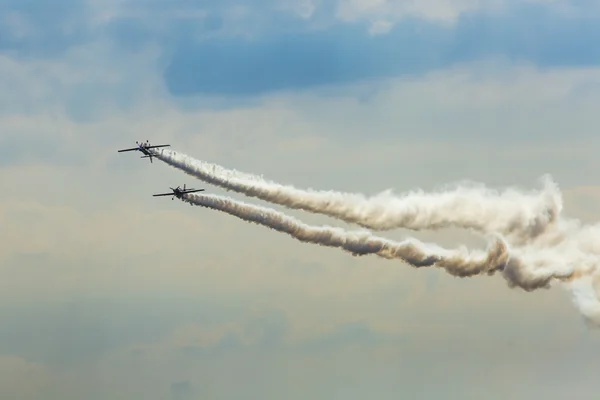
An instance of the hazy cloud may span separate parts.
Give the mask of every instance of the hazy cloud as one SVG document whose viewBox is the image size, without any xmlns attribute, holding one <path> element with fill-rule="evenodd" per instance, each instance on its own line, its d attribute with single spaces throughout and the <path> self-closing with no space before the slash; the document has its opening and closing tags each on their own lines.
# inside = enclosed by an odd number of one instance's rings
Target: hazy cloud
<svg viewBox="0 0 600 400">
<path fill-rule="evenodd" d="M 302 187 L 373 193 L 390 188 L 397 192 L 469 179 L 495 186 L 516 185 L 530 189 L 541 174 L 552 173 L 565 193 L 565 213 L 596 222 L 600 190 L 592 178 L 598 169 L 598 54 L 589 44 L 597 29 L 597 8 L 589 4 L 496 2 L 497 9 L 486 3 L 429 1 L 407 9 L 408 2 L 269 1 L 256 3 L 229 1 L 72 1 L 46 6 L 37 1 L 4 1 L 0 6 L 0 272 L 0 397 L 28 399 L 187 398 L 366 398 L 376 392 L 381 400 L 406 395 L 454 398 L 522 396 L 552 398 L 597 394 L 598 386 L 593 367 L 600 347 L 560 288 L 531 294 L 509 289 L 502 280 L 486 277 L 458 280 L 438 271 L 413 270 L 402 263 L 352 257 L 334 250 L 302 244 L 283 235 L 216 213 L 151 195 L 182 184 L 220 192 L 160 163 L 115 151 L 139 140 L 163 141 L 192 156 Z M 481 240 L 461 231 L 415 234 L 445 246 L 482 246 Z M 298 212 L 288 212 L 308 223 L 338 225 L 337 221 Z M 398 230 L 387 235 L 398 240 L 412 233 Z"/>
<path fill-rule="evenodd" d="M 434 0 L 416 2 L 392 1 L 260 1 L 251 3 L 234 1 L 192 3 L 188 1 L 163 2 L 108 1 L 61 0 L 50 9 L 36 0 L 3 3 L 6 33 L 0 47 L 25 57 L 54 57 L 67 54 L 72 47 L 93 42 L 111 42 L 117 44 L 121 55 L 153 45 L 160 48 L 165 84 L 175 96 L 204 95 L 244 96 L 354 82 L 386 77 L 413 75 L 487 57 L 502 57 L 512 60 L 525 60 L 541 67 L 599 65 L 600 55 L 593 44 L 593 38 L 598 32 L 598 8 L 584 5 L 573 6 L 566 2 L 514 1 L 486 2 Z M 102 85 L 95 84 L 91 87 L 79 86 L 79 90 L 105 91 Z"/>
</svg>

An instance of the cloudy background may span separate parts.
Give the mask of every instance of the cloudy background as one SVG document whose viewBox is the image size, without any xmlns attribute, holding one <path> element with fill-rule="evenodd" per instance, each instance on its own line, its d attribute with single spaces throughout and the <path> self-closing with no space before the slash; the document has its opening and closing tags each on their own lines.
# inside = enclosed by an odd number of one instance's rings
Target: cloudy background
<svg viewBox="0 0 600 400">
<path fill-rule="evenodd" d="M 397 192 L 469 179 L 495 187 L 536 188 L 539 176 L 550 172 L 564 191 L 566 214 L 593 223 L 600 214 L 599 155 L 600 91 L 600 7 L 595 1 L 493 0 L 274 0 L 252 1 L 220 0 L 0 0 L 0 398 L 5 399 L 290 399 L 503 398 L 597 399 L 600 333 L 587 328 L 563 288 L 528 293 L 509 289 L 500 277 L 453 278 L 434 270 L 414 270 L 401 264 L 372 257 L 355 258 L 337 250 L 311 246 L 226 215 L 150 196 L 177 184 L 207 188 L 208 192 L 223 193 L 163 164 L 116 152 L 140 139 L 166 143 L 193 156 L 297 186 L 373 193 L 390 188 Z M 415 235 L 450 247 L 462 243 L 482 247 L 482 241 L 462 232 L 447 231 Z M 309 223 L 344 225 L 323 217 L 289 211 Z M 388 236 L 400 239 L 410 232 L 394 231 Z"/>
</svg>

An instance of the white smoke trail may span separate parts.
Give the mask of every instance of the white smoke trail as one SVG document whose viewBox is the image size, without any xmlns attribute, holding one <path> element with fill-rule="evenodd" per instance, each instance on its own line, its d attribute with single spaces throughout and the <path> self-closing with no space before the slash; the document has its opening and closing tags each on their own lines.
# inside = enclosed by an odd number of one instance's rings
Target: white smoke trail
<svg viewBox="0 0 600 400">
<path fill-rule="evenodd" d="M 374 236 L 367 232 L 349 232 L 336 228 L 325 227 L 315 228 L 272 210 L 253 206 L 214 196 L 187 197 L 196 204 L 223 211 L 249 221 L 255 222 L 289 234 L 302 241 L 342 248 L 355 254 L 376 254 L 385 258 L 399 258 L 414 266 L 437 266 L 456 276 L 469 276 L 500 271 L 511 286 L 529 291 L 549 287 L 554 280 L 562 281 L 572 290 L 573 298 L 581 313 L 590 321 L 600 321 L 600 225 L 584 226 L 578 221 L 561 218 L 562 200 L 558 187 L 548 176 L 543 178 L 541 191 L 524 193 L 512 188 L 500 193 L 488 189 L 481 185 L 467 184 L 438 193 L 412 192 L 399 197 L 389 191 L 370 198 L 356 194 L 298 189 L 268 181 L 258 176 L 243 173 L 200 161 L 171 150 L 154 151 L 157 158 L 195 177 L 220 187 L 289 207 L 327 215 L 376 230 L 384 230 L 403 227 L 415 230 L 436 229 L 453 226 L 470 229 L 487 235 L 500 234 L 517 247 L 508 251 L 507 244 L 497 237 L 486 253 L 469 253 L 465 248 L 452 251 L 421 243 L 411 239 L 398 243 Z"/>
<path fill-rule="evenodd" d="M 226 169 L 217 165 L 197 160 L 169 149 L 154 150 L 155 156 L 166 163 L 208 183 L 290 208 L 303 210 L 326 215 L 367 228 L 380 231 L 398 228 L 406 228 L 414 230 L 437 229 L 454 226 L 473 230 L 485 234 L 500 233 L 516 244 L 525 244 L 545 231 L 549 225 L 553 224 L 562 209 L 562 199 L 559 189 L 549 176 L 542 178 L 543 190 L 523 193 L 515 189 L 508 189 L 503 192 L 497 192 L 480 185 L 465 183 L 455 188 L 436 193 L 412 192 L 399 196 L 394 196 L 390 190 L 368 198 L 363 195 L 329 191 L 303 190 L 269 181 L 257 176 Z"/>
<path fill-rule="evenodd" d="M 326 226 L 320 227 L 310 226 L 292 217 L 269 208 L 252 205 L 234 200 L 230 198 L 214 195 L 185 194 L 183 199 L 192 204 L 224 212 L 246 221 L 256 223 L 287 234 L 300 241 L 330 247 L 340 248 L 356 256 L 374 254 L 387 259 L 400 259 L 415 267 L 437 266 L 456 276 L 470 276 L 485 273 L 492 273 L 500 269 L 506 264 L 508 257 L 508 250 L 505 244 L 500 238 L 496 238 L 491 244 L 487 252 L 478 251 L 470 253 L 465 247 L 454 250 L 448 250 L 432 244 L 426 244 L 411 238 L 398 243 L 387 239 L 374 236 L 369 231 L 346 231 L 340 228 Z"/>
<path fill-rule="evenodd" d="M 249 222 L 253 222 L 287 234 L 303 242 L 312 243 L 330 247 L 337 247 L 356 255 L 374 254 L 387 259 L 399 259 L 415 267 L 440 267 L 453 276 L 464 277 L 486 274 L 491 275 L 501 271 L 511 286 L 517 286 L 528 291 L 548 287 L 553 280 L 571 282 L 576 274 L 582 274 L 561 260 L 560 254 L 550 251 L 530 255 L 518 249 L 511 253 L 506 243 L 499 237 L 494 237 L 487 251 L 469 251 L 464 247 L 452 250 L 445 249 L 433 244 L 426 244 L 412 238 L 399 242 L 375 236 L 367 231 L 346 231 L 340 228 L 310 226 L 290 216 L 269 208 L 252 205 L 225 197 L 214 195 L 185 194 L 183 199 L 192 204 L 224 212 Z"/>
</svg>

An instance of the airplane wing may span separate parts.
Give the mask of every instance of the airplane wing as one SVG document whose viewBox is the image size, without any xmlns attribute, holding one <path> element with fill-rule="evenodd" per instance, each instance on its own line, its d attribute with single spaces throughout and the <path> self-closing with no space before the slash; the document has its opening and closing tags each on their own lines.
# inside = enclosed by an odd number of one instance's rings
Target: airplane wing
<svg viewBox="0 0 600 400">
<path fill-rule="evenodd" d="M 206 189 L 196 189 L 198 190 L 192 189 L 186 189 L 188 190 L 181 192 L 185 194 L 187 193 L 191 193 L 204 191 Z"/>
<path fill-rule="evenodd" d="M 173 196 L 176 194 L 172 193 L 165 193 L 161 194 L 155 194 L 152 196 Z"/>
<path fill-rule="evenodd" d="M 134 148 L 130 148 L 126 149 L 118 150 L 118 152 L 124 152 L 138 150 L 140 149 L 136 147 Z"/>
<path fill-rule="evenodd" d="M 166 147 L 170 147 L 170 145 L 154 145 L 152 146 L 145 146 L 146 149 L 155 148 Z"/>
</svg>

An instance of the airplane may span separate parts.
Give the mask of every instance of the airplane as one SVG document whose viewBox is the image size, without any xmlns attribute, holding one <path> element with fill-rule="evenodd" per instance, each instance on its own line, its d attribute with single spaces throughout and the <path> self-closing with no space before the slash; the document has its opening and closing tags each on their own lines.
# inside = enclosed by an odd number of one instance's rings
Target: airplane
<svg viewBox="0 0 600 400">
<path fill-rule="evenodd" d="M 145 143 L 140 143 L 136 142 L 137 147 L 125 149 L 118 150 L 118 152 L 136 151 L 140 151 L 145 155 L 140 158 L 150 158 L 150 162 L 152 163 L 152 159 L 153 155 L 152 154 L 148 149 L 164 147 L 168 147 L 171 145 L 157 145 L 151 146 L 148 140 L 147 139 Z"/>
<path fill-rule="evenodd" d="M 154 197 L 163 196 L 173 196 L 172 199 L 173 201 L 175 197 L 180 198 L 181 200 L 184 194 L 198 192 L 206 190 L 204 189 L 186 189 L 186 185 L 184 183 L 184 186 L 182 190 L 179 185 L 175 188 L 169 188 L 173 191 L 170 193 L 153 194 Z"/>
</svg>

